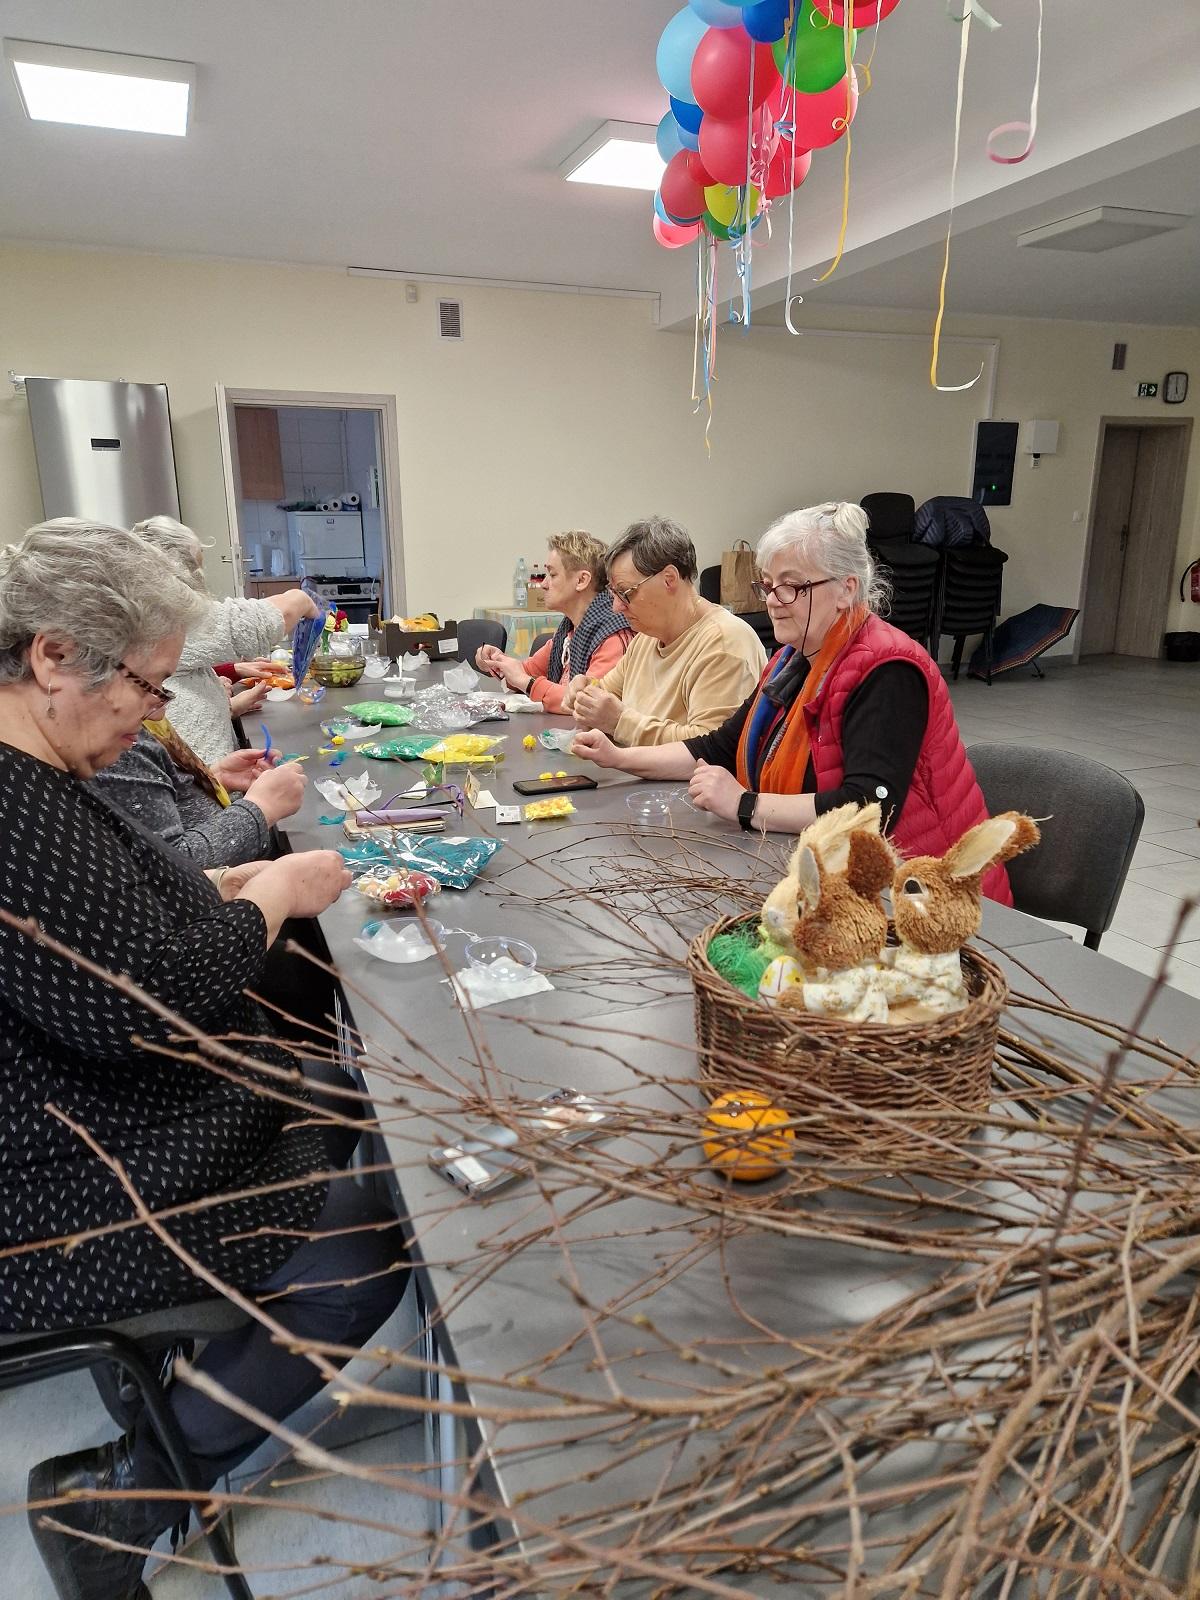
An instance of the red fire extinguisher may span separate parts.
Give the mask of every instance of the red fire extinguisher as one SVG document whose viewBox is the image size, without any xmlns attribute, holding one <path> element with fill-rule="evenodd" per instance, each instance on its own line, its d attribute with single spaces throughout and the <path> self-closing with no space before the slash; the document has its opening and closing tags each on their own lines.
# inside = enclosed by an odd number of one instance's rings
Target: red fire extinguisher
<svg viewBox="0 0 1200 1600">
<path fill-rule="evenodd" d="M 1200 558 L 1191 563 L 1185 568 L 1180 580 L 1179 589 L 1179 596 L 1180 600 L 1190 599 L 1194 603 L 1200 604 Z"/>
</svg>

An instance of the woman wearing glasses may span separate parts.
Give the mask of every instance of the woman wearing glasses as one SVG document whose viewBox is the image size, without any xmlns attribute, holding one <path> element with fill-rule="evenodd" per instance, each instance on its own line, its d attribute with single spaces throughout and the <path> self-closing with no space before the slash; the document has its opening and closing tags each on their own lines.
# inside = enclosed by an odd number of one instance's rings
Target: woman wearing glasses
<svg viewBox="0 0 1200 1600">
<path fill-rule="evenodd" d="M 186 1257 L 251 1295 L 271 1295 L 271 1313 L 298 1338 L 358 1347 L 388 1317 L 404 1286 L 403 1249 L 389 1218 L 355 1184 L 322 1176 L 345 1160 L 355 1132 L 314 1115 L 295 1056 L 275 1043 L 265 1014 L 248 998 L 285 917 L 318 915 L 350 881 L 338 854 L 320 850 L 229 869 L 218 888 L 193 864 L 107 804 L 86 781 L 135 744 L 144 718 L 161 713 L 163 688 L 202 602 L 156 549 L 137 535 L 105 526 L 43 524 L 0 553 L 0 1329 L 25 1332 L 100 1324 L 210 1296 Z M 137 1497 L 176 1486 L 157 1437 L 141 1415 L 123 1439 L 35 1465 L 28 1484 L 31 1502 L 68 1497 L 52 1515 L 100 1544 L 56 1533 L 31 1512 L 33 1535 L 62 1600 L 148 1600 L 139 1557 L 118 1547 L 146 1547 L 180 1515 L 177 1502 Z M 270 1417 L 284 1418 L 322 1385 L 315 1367 L 254 1324 L 208 1343 L 197 1366 Z M 206 1486 L 256 1448 L 264 1431 L 193 1389 L 173 1387 L 168 1398 Z M 206 1064 L 206 1037 L 238 1040 L 239 1056 L 218 1072 Z M 178 1251 L 136 1219 L 135 1195 L 151 1212 L 166 1213 Z M 353 1119 L 357 1100 L 339 1101 Z"/>
<path fill-rule="evenodd" d="M 780 645 L 751 696 L 714 732 L 651 749 L 620 749 L 596 729 L 578 734 L 573 751 L 603 765 L 648 778 L 687 778 L 695 806 L 750 829 L 798 833 L 823 812 L 851 801 L 864 804 L 879 800 L 891 838 L 906 855 L 939 854 L 988 813 L 962 744 L 941 671 L 923 647 L 876 614 L 886 595 L 866 543 L 867 518 L 860 506 L 838 501 L 795 511 L 771 526 L 758 545 L 761 593 Z M 984 894 L 1011 904 L 1004 868 L 995 868 L 984 880 Z"/>
</svg>

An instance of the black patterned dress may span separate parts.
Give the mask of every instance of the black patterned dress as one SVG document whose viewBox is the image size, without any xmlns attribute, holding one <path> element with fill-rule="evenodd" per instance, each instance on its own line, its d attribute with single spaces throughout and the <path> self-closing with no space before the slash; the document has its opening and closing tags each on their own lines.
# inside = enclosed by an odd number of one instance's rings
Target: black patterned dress
<svg viewBox="0 0 1200 1600">
<path fill-rule="evenodd" d="M 211 1292 L 144 1224 L 73 1245 L 13 1253 L 11 1247 L 60 1238 L 130 1218 L 135 1209 L 115 1176 L 47 1106 L 57 1106 L 121 1163 L 145 1203 L 155 1212 L 206 1197 L 283 1184 L 272 1193 L 239 1198 L 165 1221 L 181 1245 L 226 1281 L 245 1290 L 272 1274 L 299 1244 L 286 1231 L 310 1228 L 322 1209 L 327 1185 L 303 1179 L 328 1167 L 322 1134 L 299 1112 L 257 1092 L 251 1070 L 231 1082 L 200 1063 L 176 1061 L 151 1050 L 179 1031 L 147 1007 L 0 921 L 0 1328 L 34 1330 L 109 1320 L 206 1296 Z M 0 906 L 110 972 L 127 975 L 146 992 L 210 1035 L 238 1032 L 265 1036 L 247 1052 L 273 1064 L 296 1067 L 297 1061 L 267 1039 L 267 1018 L 241 991 L 255 983 L 267 953 L 265 918 L 248 900 L 224 903 L 203 874 L 64 772 L 0 743 Z"/>
</svg>

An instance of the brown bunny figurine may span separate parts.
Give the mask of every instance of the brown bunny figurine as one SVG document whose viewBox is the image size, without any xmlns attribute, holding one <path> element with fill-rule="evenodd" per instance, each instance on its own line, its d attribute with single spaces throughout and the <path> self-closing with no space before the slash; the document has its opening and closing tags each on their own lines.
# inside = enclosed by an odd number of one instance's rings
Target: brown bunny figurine
<svg viewBox="0 0 1200 1600">
<path fill-rule="evenodd" d="M 781 982 L 776 990 L 779 1005 L 854 1021 L 887 1022 L 887 1002 L 879 983 L 879 953 L 887 936 L 887 918 L 879 894 L 892 879 L 897 856 L 876 830 L 851 833 L 843 872 L 829 872 L 811 846 L 801 844 L 795 860 L 798 917 L 790 931 L 790 942 L 796 953 L 791 982 Z"/>
<path fill-rule="evenodd" d="M 993 864 L 1011 859 L 1040 842 L 1038 825 L 1022 813 L 1008 812 L 988 819 L 967 831 L 941 858 L 917 857 L 898 865 L 893 882 L 893 921 L 901 945 L 885 951 L 879 980 L 888 1000 L 891 1022 L 899 1023 L 926 1021 L 964 1009 L 968 1000 L 959 950 L 978 930 L 981 918 L 981 879 Z"/>
</svg>

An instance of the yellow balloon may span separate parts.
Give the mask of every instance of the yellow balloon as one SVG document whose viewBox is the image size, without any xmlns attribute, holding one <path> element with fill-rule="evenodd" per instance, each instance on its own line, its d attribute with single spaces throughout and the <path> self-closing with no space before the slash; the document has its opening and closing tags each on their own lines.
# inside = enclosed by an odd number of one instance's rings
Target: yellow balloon
<svg viewBox="0 0 1200 1600">
<path fill-rule="evenodd" d="M 760 198 L 759 188 L 752 185 L 747 189 L 745 203 L 739 213 L 739 201 L 741 192 L 738 187 L 716 184 L 704 188 L 705 205 L 708 211 L 717 221 L 727 227 L 736 223 L 739 227 L 747 226 L 758 213 Z"/>
</svg>

